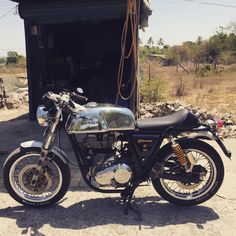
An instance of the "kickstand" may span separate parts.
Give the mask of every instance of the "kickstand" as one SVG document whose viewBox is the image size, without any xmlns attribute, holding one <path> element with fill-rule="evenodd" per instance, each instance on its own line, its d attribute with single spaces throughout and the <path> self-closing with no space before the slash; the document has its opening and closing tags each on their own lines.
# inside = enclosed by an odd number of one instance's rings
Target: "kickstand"
<svg viewBox="0 0 236 236">
<path fill-rule="evenodd" d="M 137 219 L 136 220 L 140 222 L 144 219 L 143 218 L 141 214 L 138 210 L 133 208 L 131 204 L 131 203 L 135 189 L 129 189 L 120 195 L 123 197 L 124 205 L 124 214 L 127 215 L 129 210 L 134 212 L 137 215 Z"/>
</svg>

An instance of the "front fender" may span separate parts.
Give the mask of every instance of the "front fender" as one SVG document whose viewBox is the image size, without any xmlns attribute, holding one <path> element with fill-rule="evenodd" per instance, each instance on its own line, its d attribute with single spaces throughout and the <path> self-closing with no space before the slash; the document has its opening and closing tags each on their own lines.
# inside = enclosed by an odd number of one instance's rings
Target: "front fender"
<svg viewBox="0 0 236 236">
<path fill-rule="evenodd" d="M 60 148 L 53 146 L 49 151 L 49 153 L 52 153 L 56 155 L 66 164 L 70 163 L 69 162 L 68 160 L 69 160 L 67 156 Z M 20 147 L 24 149 L 32 147 L 41 148 L 42 148 L 43 144 L 42 142 L 34 140 L 30 140 L 32 141 L 27 141 L 20 144 Z"/>
</svg>

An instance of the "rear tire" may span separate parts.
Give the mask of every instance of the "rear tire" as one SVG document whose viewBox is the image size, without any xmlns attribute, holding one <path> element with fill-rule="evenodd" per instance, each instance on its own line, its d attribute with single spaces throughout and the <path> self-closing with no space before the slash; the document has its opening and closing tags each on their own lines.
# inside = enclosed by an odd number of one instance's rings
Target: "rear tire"
<svg viewBox="0 0 236 236">
<path fill-rule="evenodd" d="M 219 155 L 216 150 L 206 143 L 202 141 L 194 139 L 181 139 L 177 141 L 185 152 L 189 152 L 190 151 L 199 155 L 199 159 L 202 155 L 209 163 L 209 179 L 205 186 L 191 193 L 189 190 L 196 186 L 186 185 L 177 181 L 173 181 L 172 186 L 169 185 L 170 181 L 158 178 L 152 180 L 153 185 L 158 194 L 166 200 L 171 203 L 176 205 L 189 206 L 197 205 L 206 201 L 213 197 L 219 189 L 223 181 L 224 177 L 224 168 L 223 163 Z M 164 146 L 159 157 L 158 158 L 158 162 L 167 162 L 169 158 L 173 156 L 173 152 L 170 144 L 166 144 L 168 145 Z M 179 192 L 171 188 L 173 185 L 180 189 Z"/>
<path fill-rule="evenodd" d="M 44 165 L 45 169 L 44 174 L 40 176 L 41 180 L 40 186 L 37 190 L 30 188 L 29 180 L 36 166 L 41 150 L 40 148 L 31 147 L 29 148 L 19 148 L 14 151 L 7 159 L 4 164 L 3 169 L 3 178 L 5 187 L 11 197 L 21 204 L 32 207 L 45 207 L 57 203 L 66 193 L 70 185 L 70 179 L 71 179 L 69 166 L 60 159 L 59 157 L 52 153 L 49 153 L 45 161 Z M 49 194 L 51 188 L 52 190 L 52 195 Z M 55 185 L 55 189 L 53 191 L 53 185 Z M 46 196 L 47 193 L 50 196 Z"/>
</svg>

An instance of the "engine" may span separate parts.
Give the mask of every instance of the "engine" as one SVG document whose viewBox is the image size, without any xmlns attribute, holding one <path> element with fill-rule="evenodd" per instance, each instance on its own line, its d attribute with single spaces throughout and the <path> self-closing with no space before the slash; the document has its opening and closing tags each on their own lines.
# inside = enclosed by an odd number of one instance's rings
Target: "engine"
<svg viewBox="0 0 236 236">
<path fill-rule="evenodd" d="M 132 173 L 131 169 L 127 164 L 113 160 L 112 161 L 113 157 L 108 161 L 106 161 L 103 165 L 95 167 L 94 166 L 93 173 L 93 177 L 95 178 L 96 182 L 100 184 L 102 186 L 111 186 L 116 187 L 123 186 L 127 184 L 128 184 L 131 179 L 132 175 Z"/>
<path fill-rule="evenodd" d="M 108 134 L 98 134 L 94 135 L 89 133 L 83 140 L 83 146 L 86 151 L 87 158 L 90 164 L 90 175 L 101 187 L 110 186 L 117 188 L 118 187 L 122 187 L 127 185 L 130 181 L 132 179 L 133 173 L 128 160 L 127 155 L 127 151 L 125 147 L 114 135 Z"/>
</svg>

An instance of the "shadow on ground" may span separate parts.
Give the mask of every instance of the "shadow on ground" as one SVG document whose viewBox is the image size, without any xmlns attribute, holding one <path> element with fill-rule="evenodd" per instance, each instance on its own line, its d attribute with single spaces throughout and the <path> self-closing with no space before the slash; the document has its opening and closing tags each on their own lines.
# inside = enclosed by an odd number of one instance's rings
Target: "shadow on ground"
<svg viewBox="0 0 236 236">
<path fill-rule="evenodd" d="M 100 198 L 82 201 L 68 207 L 64 207 L 59 205 L 44 209 L 33 209 L 20 206 L 16 207 L 9 207 L 4 209 L 0 209 L 0 217 L 14 219 L 18 227 L 22 230 L 22 234 L 26 234 L 30 231 L 31 235 L 44 236 L 38 230 L 48 223 L 52 228 L 63 229 L 82 229 L 110 224 L 115 224 L 135 226 L 139 227 L 139 229 L 151 229 L 157 227 L 162 227 L 170 225 L 178 225 L 192 223 L 196 225 L 200 229 L 204 229 L 204 224 L 210 221 L 214 221 L 220 218 L 218 215 L 213 209 L 204 206 L 186 207 L 180 207 L 167 203 L 161 202 L 162 199 L 158 197 L 146 197 L 142 198 L 137 198 L 135 208 L 138 208 L 143 217 L 143 221 L 138 223 L 136 215 L 132 212 L 129 212 L 129 215 L 124 215 L 123 210 L 123 206 L 119 198 Z"/>
</svg>

